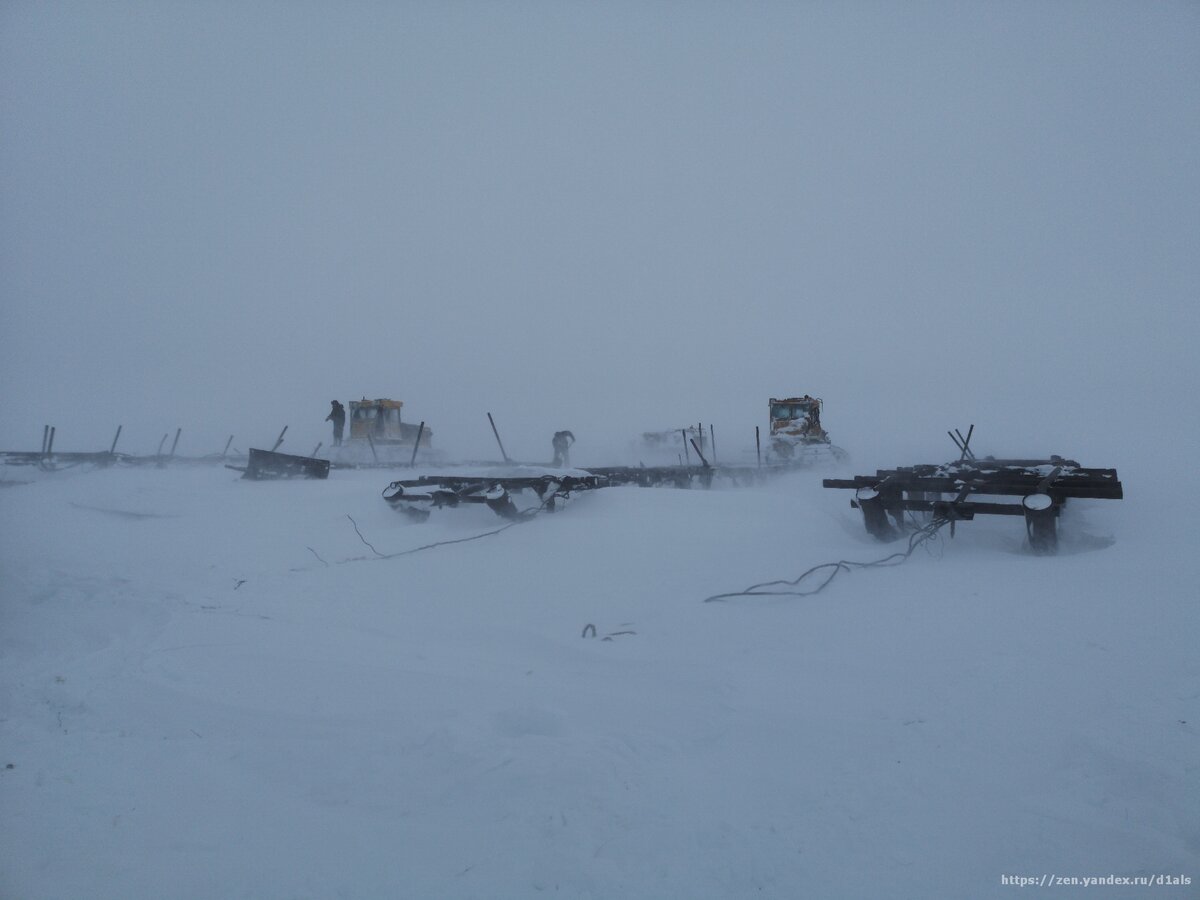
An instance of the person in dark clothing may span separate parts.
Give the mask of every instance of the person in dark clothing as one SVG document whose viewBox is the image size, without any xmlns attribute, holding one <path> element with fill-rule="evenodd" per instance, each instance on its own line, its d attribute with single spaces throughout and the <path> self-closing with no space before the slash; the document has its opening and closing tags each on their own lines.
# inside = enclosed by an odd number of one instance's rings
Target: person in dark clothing
<svg viewBox="0 0 1200 900">
<path fill-rule="evenodd" d="M 334 446 L 340 446 L 342 443 L 346 414 L 344 406 L 334 399 L 331 403 L 331 410 L 325 421 L 332 421 L 333 425 L 333 440 Z"/>
<path fill-rule="evenodd" d="M 555 433 L 552 439 L 552 445 L 554 452 L 554 458 L 552 465 L 558 467 L 569 467 L 569 447 L 576 440 L 571 431 L 560 431 Z"/>
</svg>

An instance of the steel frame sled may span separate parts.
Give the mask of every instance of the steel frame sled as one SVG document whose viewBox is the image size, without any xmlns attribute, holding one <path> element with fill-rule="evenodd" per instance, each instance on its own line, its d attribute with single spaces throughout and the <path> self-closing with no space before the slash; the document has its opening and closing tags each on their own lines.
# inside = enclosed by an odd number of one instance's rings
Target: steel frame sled
<svg viewBox="0 0 1200 900">
<path fill-rule="evenodd" d="M 1020 459 L 970 458 L 939 465 L 925 465 L 877 471 L 874 475 L 859 475 L 849 479 L 824 479 L 823 487 L 856 490 L 850 506 L 862 510 L 866 530 L 880 540 L 894 540 L 905 530 L 904 513 L 908 511 L 925 512 L 950 521 L 952 535 L 955 522 L 972 520 L 976 515 L 1024 516 L 1030 548 L 1039 553 L 1054 553 L 1057 548 L 1057 518 L 1069 498 L 1122 499 L 1123 489 L 1115 469 L 1085 468 L 1075 461 L 1052 455 L 1047 459 Z M 1019 497 L 1019 502 L 976 501 L 975 495 Z"/>
<path fill-rule="evenodd" d="M 543 511 L 552 512 L 573 494 L 581 491 L 626 485 L 687 488 L 697 485 L 710 488 L 715 473 L 724 469 L 704 465 L 671 467 L 615 467 L 578 470 L 581 474 L 560 474 L 520 477 L 429 475 L 392 482 L 382 491 L 383 498 L 393 507 L 416 521 L 426 521 L 432 509 L 456 507 L 465 504 L 484 504 L 502 517 L 516 520 Z M 518 510 L 511 495 L 527 490 L 537 495 L 540 505 L 526 510 Z M 755 470 L 733 469 L 729 472 L 751 472 Z"/>
<path fill-rule="evenodd" d="M 430 475 L 408 480 L 394 481 L 383 490 L 382 496 L 390 505 L 416 521 L 426 521 L 432 508 L 456 507 L 462 504 L 484 504 L 501 517 L 512 520 L 519 520 L 540 511 L 552 512 L 574 492 L 602 487 L 605 481 L 599 476 L 551 475 L 532 477 L 487 477 Z M 532 510 L 519 510 L 512 499 L 512 494 L 524 490 L 532 490 L 541 502 Z"/>
</svg>

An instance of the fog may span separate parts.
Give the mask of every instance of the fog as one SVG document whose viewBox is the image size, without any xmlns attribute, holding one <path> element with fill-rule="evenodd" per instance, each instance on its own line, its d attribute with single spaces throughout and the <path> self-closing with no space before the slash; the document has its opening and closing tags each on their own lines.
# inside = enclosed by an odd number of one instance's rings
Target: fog
<svg viewBox="0 0 1200 900">
<path fill-rule="evenodd" d="M 181 453 L 270 445 L 285 424 L 293 453 L 327 439 L 330 399 L 402 398 L 407 419 L 428 421 L 440 449 L 463 458 L 496 453 L 485 413 L 492 411 L 512 457 L 548 459 L 550 433 L 566 427 L 578 435 L 577 460 L 599 463 L 643 430 L 713 422 L 719 447 L 751 446 L 769 397 L 808 393 L 825 398 L 825 426 L 862 464 L 937 461 L 954 453 L 944 430 L 975 423 L 983 452 L 1069 454 L 1092 466 L 1123 465 L 1148 436 L 1194 444 L 1200 215 L 1200 7 L 1193 3 L 652 4 L 252 4 L 6 3 L 0 10 L 0 449 L 37 449 L 44 423 L 58 426 L 58 450 L 105 449 L 122 424 L 121 450 L 152 453 L 161 436 L 182 426 Z"/>
</svg>

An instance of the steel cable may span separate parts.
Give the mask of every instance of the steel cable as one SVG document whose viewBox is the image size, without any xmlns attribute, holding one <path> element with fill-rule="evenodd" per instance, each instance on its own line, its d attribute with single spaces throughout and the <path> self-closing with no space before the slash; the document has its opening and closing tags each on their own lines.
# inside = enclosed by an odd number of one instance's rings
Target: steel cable
<svg viewBox="0 0 1200 900">
<path fill-rule="evenodd" d="M 753 585 L 741 591 L 722 593 L 705 598 L 704 602 L 718 601 L 736 597 L 769 596 L 812 596 L 824 590 L 841 572 L 858 569 L 899 565 L 906 561 L 917 548 L 934 539 L 942 527 L 951 523 L 950 518 L 936 518 L 929 523 L 910 534 L 907 548 L 880 559 L 868 562 L 843 560 L 817 565 L 807 570 L 795 579 L 770 581 Z M 799 589 L 800 585 L 812 576 L 824 572 L 828 574 L 812 589 Z M 793 590 L 764 590 L 777 586 L 789 587 Z"/>
</svg>

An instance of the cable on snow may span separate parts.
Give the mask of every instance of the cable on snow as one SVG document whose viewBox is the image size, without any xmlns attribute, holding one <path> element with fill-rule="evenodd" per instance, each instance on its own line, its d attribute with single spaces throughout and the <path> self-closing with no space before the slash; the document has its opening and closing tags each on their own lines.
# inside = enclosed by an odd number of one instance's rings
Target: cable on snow
<svg viewBox="0 0 1200 900">
<path fill-rule="evenodd" d="M 717 594 L 706 598 L 703 602 L 720 601 L 736 597 L 771 596 L 811 596 L 821 592 L 842 572 L 858 569 L 900 565 L 910 557 L 916 549 L 937 537 L 941 528 L 951 523 L 950 518 L 937 518 L 910 534 L 906 550 L 897 552 L 881 559 L 868 562 L 842 560 L 818 565 L 807 570 L 795 579 L 771 581 L 753 585 L 741 591 Z M 822 572 L 826 573 L 816 587 L 804 589 L 799 586 L 808 578 Z M 766 590 L 780 585 L 792 589 Z"/>
</svg>

